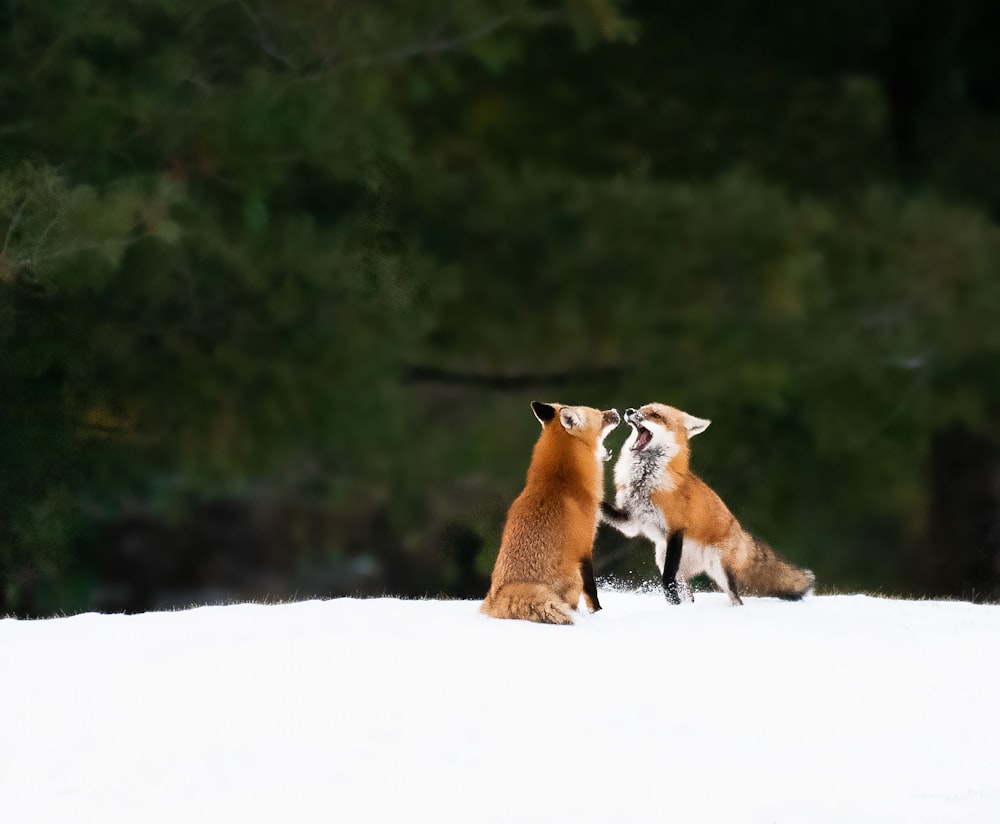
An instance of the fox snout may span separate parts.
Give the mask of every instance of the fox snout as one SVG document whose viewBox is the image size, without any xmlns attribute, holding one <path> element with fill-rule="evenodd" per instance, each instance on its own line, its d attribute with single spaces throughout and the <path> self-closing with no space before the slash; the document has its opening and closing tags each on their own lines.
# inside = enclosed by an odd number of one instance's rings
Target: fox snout
<svg viewBox="0 0 1000 824">
<path fill-rule="evenodd" d="M 638 415 L 638 411 L 634 408 L 627 408 L 624 414 L 624 418 L 627 423 L 633 423 Z"/>
<path fill-rule="evenodd" d="M 603 426 L 617 426 L 621 421 L 620 416 L 616 409 L 605 410 L 603 414 Z"/>
</svg>

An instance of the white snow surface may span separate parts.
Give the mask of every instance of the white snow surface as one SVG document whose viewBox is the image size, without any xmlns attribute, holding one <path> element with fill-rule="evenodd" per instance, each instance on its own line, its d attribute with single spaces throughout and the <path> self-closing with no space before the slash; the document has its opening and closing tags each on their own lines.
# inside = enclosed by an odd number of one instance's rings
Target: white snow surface
<svg viewBox="0 0 1000 824">
<path fill-rule="evenodd" d="M 700 593 L 694 605 L 669 607 L 659 593 L 602 591 L 603 612 L 581 615 L 573 628 L 485 618 L 474 601 L 335 600 L 269 605 L 248 604 L 126 616 L 90 614 L 38 621 L 0 620 L 0 820 L 7 822 L 246 822 L 267 821 L 410 822 L 1000 822 L 1000 607 L 951 602 L 885 600 L 864 596 L 813 596 L 798 604 L 748 597 L 744 607 L 730 607 L 725 595 Z"/>
</svg>

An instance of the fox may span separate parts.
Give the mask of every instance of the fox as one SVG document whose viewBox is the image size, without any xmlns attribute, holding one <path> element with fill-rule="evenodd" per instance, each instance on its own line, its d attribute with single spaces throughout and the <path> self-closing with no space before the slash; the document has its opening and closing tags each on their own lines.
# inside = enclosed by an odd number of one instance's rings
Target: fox
<svg viewBox="0 0 1000 824">
<path fill-rule="evenodd" d="M 641 534 L 653 542 L 656 562 L 668 602 L 694 601 L 688 580 L 703 572 L 728 596 L 732 606 L 742 605 L 741 593 L 799 600 L 813 589 L 816 576 L 809 570 L 796 567 L 781 557 L 773 548 L 746 532 L 718 494 L 690 469 L 690 439 L 706 430 L 711 422 L 661 403 L 649 403 L 638 409 L 627 408 L 623 418 L 632 428 L 614 468 L 615 504 L 601 503 L 601 519 L 630 538 Z"/>
<path fill-rule="evenodd" d="M 582 595 L 591 614 L 601 609 L 594 575 L 592 552 L 599 521 L 599 508 L 604 496 L 604 473 L 602 464 L 612 457 L 603 440 L 621 422 L 617 410 L 532 401 L 531 407 L 543 430 L 534 446 L 524 488 L 509 508 L 487 595 L 479 611 L 494 618 L 519 619 L 558 625 L 572 624 Z"/>
</svg>

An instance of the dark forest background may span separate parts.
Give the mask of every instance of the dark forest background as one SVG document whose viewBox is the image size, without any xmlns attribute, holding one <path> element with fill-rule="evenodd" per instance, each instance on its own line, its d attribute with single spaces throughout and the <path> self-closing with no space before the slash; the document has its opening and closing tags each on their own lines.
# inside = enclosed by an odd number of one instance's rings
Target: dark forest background
<svg viewBox="0 0 1000 824">
<path fill-rule="evenodd" d="M 0 615 L 41 615 L 82 610 L 138 610 L 216 601 L 382 593 L 480 597 L 485 591 L 506 509 L 520 488 L 538 426 L 528 407 L 533 398 L 622 408 L 658 399 L 714 421 L 694 445 L 694 464 L 751 530 L 817 573 L 820 589 L 1000 599 L 1000 6 L 994 1 L 566 0 L 408 0 L 141 0 L 9 0 L 0 16 Z M 598 573 L 640 583 L 654 576 L 651 548 L 601 529 L 595 553 Z"/>
</svg>

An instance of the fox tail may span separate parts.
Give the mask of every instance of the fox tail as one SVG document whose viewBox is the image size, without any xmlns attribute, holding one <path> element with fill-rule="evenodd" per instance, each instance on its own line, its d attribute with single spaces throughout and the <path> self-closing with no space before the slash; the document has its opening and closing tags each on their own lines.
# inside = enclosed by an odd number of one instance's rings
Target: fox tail
<svg viewBox="0 0 1000 824">
<path fill-rule="evenodd" d="M 546 585 L 538 583 L 518 582 L 502 584 L 495 592 L 490 592 L 481 607 L 481 612 L 494 618 L 527 620 L 542 623 L 565 625 L 574 623 L 571 607 Z"/>
<path fill-rule="evenodd" d="M 795 566 L 784 559 L 770 546 L 755 538 L 751 538 L 753 545 L 749 561 L 740 574 L 741 591 L 754 595 L 777 597 L 786 600 L 799 600 L 811 591 L 815 584 L 815 576 L 812 571 Z"/>
</svg>

